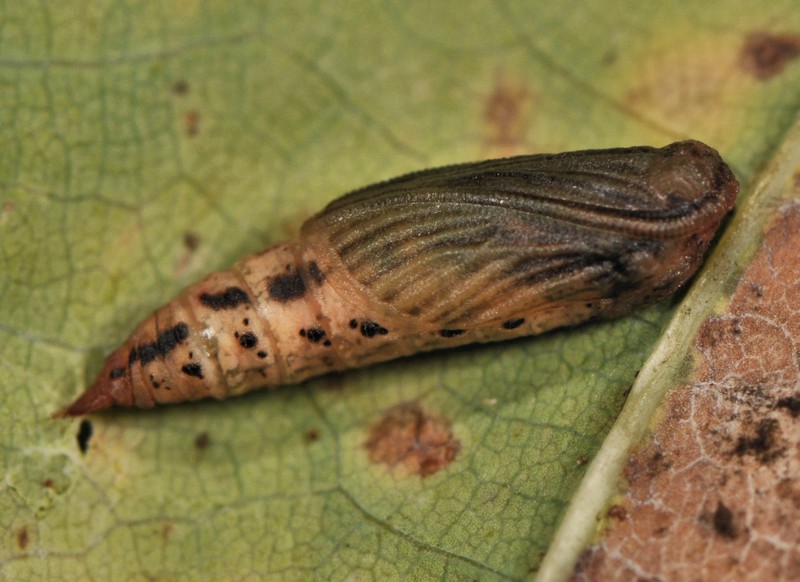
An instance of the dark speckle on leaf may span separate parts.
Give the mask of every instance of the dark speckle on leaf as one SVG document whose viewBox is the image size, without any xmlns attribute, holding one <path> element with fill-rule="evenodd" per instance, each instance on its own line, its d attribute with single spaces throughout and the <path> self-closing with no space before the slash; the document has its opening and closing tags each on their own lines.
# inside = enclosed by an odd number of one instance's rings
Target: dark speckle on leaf
<svg viewBox="0 0 800 582">
<path fill-rule="evenodd" d="M 88 451 L 89 443 L 93 433 L 93 425 L 89 420 L 83 419 L 80 424 L 77 436 L 77 441 L 80 451 L 85 454 Z"/>
</svg>

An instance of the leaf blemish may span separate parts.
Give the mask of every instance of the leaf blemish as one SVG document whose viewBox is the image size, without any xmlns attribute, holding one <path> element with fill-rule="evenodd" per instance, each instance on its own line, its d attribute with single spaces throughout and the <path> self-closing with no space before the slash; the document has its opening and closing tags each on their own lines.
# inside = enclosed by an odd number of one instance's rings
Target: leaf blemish
<svg viewBox="0 0 800 582">
<path fill-rule="evenodd" d="M 25 550 L 29 542 L 29 535 L 27 527 L 23 526 L 17 533 L 17 543 L 20 550 Z"/>
<path fill-rule="evenodd" d="M 90 440 L 93 433 L 93 424 L 88 420 L 84 419 L 80 424 L 77 436 L 77 442 L 81 453 L 85 454 L 88 450 Z"/>
<path fill-rule="evenodd" d="M 172 87 L 174 94 L 181 96 L 186 95 L 189 90 L 189 85 L 187 81 L 183 79 L 179 79 L 174 83 Z"/>
<path fill-rule="evenodd" d="M 774 460 L 783 454 L 784 449 L 778 446 L 780 440 L 779 433 L 780 431 L 777 420 L 771 418 L 767 418 L 758 422 L 756 427 L 755 434 L 746 436 L 739 436 L 734 452 L 738 456 L 742 457 L 748 454 L 752 455 L 758 459 L 761 463 L 768 463 Z"/>
<path fill-rule="evenodd" d="M 184 235 L 183 241 L 185 246 L 187 250 L 192 251 L 196 250 L 200 243 L 200 239 L 199 235 L 191 231 L 187 231 Z"/>
<path fill-rule="evenodd" d="M 186 134 L 187 136 L 192 137 L 196 136 L 199 132 L 200 115 L 198 111 L 191 110 L 184 113 L 184 122 Z"/>
<path fill-rule="evenodd" d="M 723 537 L 731 539 L 735 538 L 737 534 L 735 526 L 733 513 L 727 506 L 720 501 L 719 500 L 717 506 L 712 518 L 712 525 L 717 534 Z"/>
<path fill-rule="evenodd" d="M 209 447 L 211 443 L 210 436 L 208 432 L 203 432 L 198 434 L 194 441 L 194 447 L 198 450 L 203 450 Z"/>
<path fill-rule="evenodd" d="M 488 97 L 484 105 L 485 139 L 486 145 L 499 155 L 508 156 L 523 148 L 529 124 L 529 112 L 531 108 L 531 97 L 530 92 L 525 86 L 513 84 L 498 75 L 493 91 Z"/>
<path fill-rule="evenodd" d="M 754 32 L 746 37 L 741 52 L 741 65 L 744 70 L 760 80 L 768 80 L 780 74 L 790 62 L 800 57 L 800 36 L 793 34 L 775 34 L 767 32 Z"/>
<path fill-rule="evenodd" d="M 454 437 L 450 421 L 424 411 L 417 403 L 402 403 L 388 410 L 370 429 L 365 445 L 371 462 L 388 465 L 390 468 L 401 467 L 409 474 L 415 474 L 425 478 L 443 469 L 453 462 L 460 449 L 460 442 Z"/>
</svg>

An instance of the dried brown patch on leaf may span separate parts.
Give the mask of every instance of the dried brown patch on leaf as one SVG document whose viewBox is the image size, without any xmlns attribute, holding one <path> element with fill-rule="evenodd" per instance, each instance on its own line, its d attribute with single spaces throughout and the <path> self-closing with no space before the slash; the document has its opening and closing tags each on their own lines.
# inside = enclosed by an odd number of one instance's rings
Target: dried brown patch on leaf
<svg viewBox="0 0 800 582">
<path fill-rule="evenodd" d="M 196 136 L 199 132 L 200 122 L 200 113 L 194 110 L 189 110 L 184 115 L 184 123 L 185 131 L 187 136 L 192 137 Z"/>
<path fill-rule="evenodd" d="M 17 532 L 17 545 L 20 550 L 25 550 L 29 544 L 30 538 L 29 532 L 26 526 L 22 526 Z"/>
<path fill-rule="evenodd" d="M 189 251 L 193 251 L 197 249 L 199 245 L 200 241 L 200 236 L 196 233 L 191 231 L 187 231 L 184 235 L 183 241 L 185 248 Z"/>
<path fill-rule="evenodd" d="M 753 32 L 746 37 L 742 47 L 740 61 L 742 69 L 760 80 L 768 80 L 782 73 L 789 64 L 800 56 L 800 35 L 790 33 L 778 34 L 767 32 Z"/>
<path fill-rule="evenodd" d="M 173 531 L 174 527 L 171 522 L 164 522 L 160 530 L 160 536 L 163 542 L 167 542 Z"/>
<path fill-rule="evenodd" d="M 431 414 L 412 402 L 398 405 L 390 409 L 370 428 L 365 447 L 372 462 L 385 464 L 392 468 L 401 468 L 406 472 L 424 477 L 429 476 L 447 467 L 455 458 L 460 448 L 460 444 L 453 434 L 451 425 L 447 420 Z"/>
<path fill-rule="evenodd" d="M 200 450 L 204 450 L 208 448 L 211 444 L 211 438 L 208 432 L 200 432 L 194 440 L 194 445 L 195 449 Z"/>
<path fill-rule="evenodd" d="M 93 426 L 90 420 L 83 419 L 80 424 L 76 438 L 79 449 L 83 454 L 87 453 L 93 432 Z"/>
<path fill-rule="evenodd" d="M 181 277 L 188 267 L 190 266 L 192 258 L 200 243 L 200 238 L 198 234 L 188 230 L 183 236 L 183 243 L 184 251 L 178 261 L 175 270 L 175 277 Z"/>
<path fill-rule="evenodd" d="M 187 81 L 183 79 L 179 79 L 173 84 L 172 89 L 174 94 L 179 96 L 183 96 L 188 94 L 189 89 L 189 85 Z"/>
<path fill-rule="evenodd" d="M 626 520 L 610 520 L 602 541 L 583 554 L 572 577 L 578 580 L 641 578 L 656 579 L 800 579 L 800 483 L 800 425 L 797 421 L 797 403 L 800 399 L 800 263 L 800 204 L 792 204 L 780 210 L 760 249 L 740 281 L 726 313 L 706 320 L 694 342 L 700 357 L 693 383 L 671 392 L 665 403 L 665 415 L 652 440 L 630 457 L 625 473 L 630 488 L 622 504 L 626 509 Z"/>
<path fill-rule="evenodd" d="M 489 157 L 505 157 L 523 153 L 526 149 L 525 137 L 528 131 L 533 102 L 531 93 L 527 87 L 520 83 L 513 83 L 501 75 L 497 75 L 492 92 L 485 101 L 483 111 L 484 127 L 484 141 L 487 149 L 490 153 Z"/>
</svg>

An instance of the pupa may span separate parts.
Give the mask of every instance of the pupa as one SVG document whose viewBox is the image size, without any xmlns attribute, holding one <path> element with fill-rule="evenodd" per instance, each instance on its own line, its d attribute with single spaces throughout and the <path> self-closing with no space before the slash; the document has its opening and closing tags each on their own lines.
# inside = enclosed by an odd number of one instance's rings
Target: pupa
<svg viewBox="0 0 800 582">
<path fill-rule="evenodd" d="M 326 373 L 364 366 L 428 350 L 516 338 L 588 321 L 617 317 L 667 297 L 687 281 L 699 267 L 724 217 L 733 209 L 739 186 L 734 175 L 715 150 L 699 141 L 682 141 L 660 148 L 644 146 L 513 157 L 423 170 L 357 190 L 336 200 L 304 223 L 295 242 L 279 244 L 240 260 L 228 271 L 218 272 L 193 285 L 139 324 L 128 340 L 109 355 L 95 383 L 59 416 L 81 415 L 113 406 L 148 408 L 161 404 L 240 395 L 256 388 L 293 384 Z"/>
</svg>

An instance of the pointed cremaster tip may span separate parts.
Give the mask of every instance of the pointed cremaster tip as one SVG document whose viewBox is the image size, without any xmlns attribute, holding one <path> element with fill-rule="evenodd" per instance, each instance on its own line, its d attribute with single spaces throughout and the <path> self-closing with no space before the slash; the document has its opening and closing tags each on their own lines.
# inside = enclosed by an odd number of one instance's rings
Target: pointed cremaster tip
<svg viewBox="0 0 800 582">
<path fill-rule="evenodd" d="M 113 400 L 107 389 L 98 382 L 87 390 L 74 402 L 66 408 L 54 414 L 52 418 L 59 418 L 81 416 L 93 412 L 109 408 L 114 404 Z"/>
</svg>

